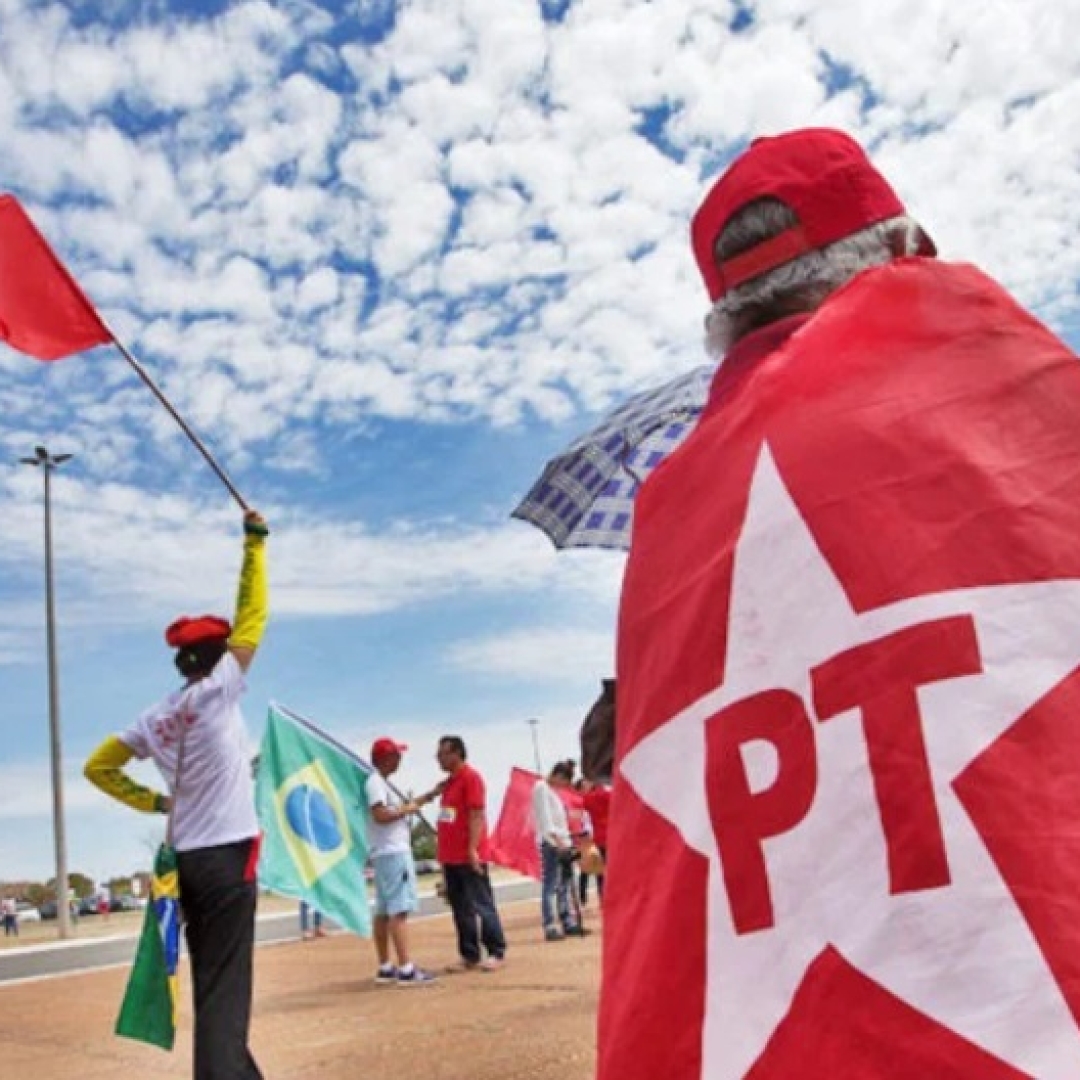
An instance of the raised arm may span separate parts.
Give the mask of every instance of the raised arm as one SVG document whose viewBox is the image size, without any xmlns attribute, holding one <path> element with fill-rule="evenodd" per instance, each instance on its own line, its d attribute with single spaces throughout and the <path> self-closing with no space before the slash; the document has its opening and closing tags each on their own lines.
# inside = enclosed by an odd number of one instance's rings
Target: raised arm
<svg viewBox="0 0 1080 1080">
<path fill-rule="evenodd" d="M 266 569 L 266 541 L 269 531 L 265 521 L 258 512 L 252 510 L 245 513 L 243 560 L 239 578 L 233 628 L 229 641 L 229 650 L 245 672 L 250 665 L 263 635 L 268 615 L 268 591 Z"/>
</svg>

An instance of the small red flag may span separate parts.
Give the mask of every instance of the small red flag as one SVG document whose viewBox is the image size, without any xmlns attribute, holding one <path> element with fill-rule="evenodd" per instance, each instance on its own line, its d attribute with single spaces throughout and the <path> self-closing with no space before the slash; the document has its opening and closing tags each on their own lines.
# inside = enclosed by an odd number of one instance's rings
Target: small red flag
<svg viewBox="0 0 1080 1080">
<path fill-rule="evenodd" d="M 538 880 L 541 876 L 540 857 L 532 810 L 532 792 L 539 778 L 535 773 L 514 767 L 504 796 L 498 823 L 490 840 L 489 858 L 493 863 L 514 870 Z"/>
<path fill-rule="evenodd" d="M 110 343 L 113 339 L 92 305 L 14 196 L 0 196 L 0 338 L 13 348 L 43 361 L 54 361 L 95 346 Z"/>
</svg>

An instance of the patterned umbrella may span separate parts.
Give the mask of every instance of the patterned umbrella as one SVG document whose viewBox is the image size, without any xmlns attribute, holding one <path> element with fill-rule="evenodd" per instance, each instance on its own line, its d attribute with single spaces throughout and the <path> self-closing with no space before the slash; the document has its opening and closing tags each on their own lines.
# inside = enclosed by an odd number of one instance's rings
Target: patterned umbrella
<svg viewBox="0 0 1080 1080">
<path fill-rule="evenodd" d="M 577 440 L 564 452 L 548 463 L 539 479 L 511 515 L 536 526 L 549 536 L 556 548 L 593 547 L 629 550 L 633 501 L 641 482 L 688 436 L 704 406 L 715 368 L 706 364 L 658 387 L 631 397 L 595 429 Z"/>
</svg>

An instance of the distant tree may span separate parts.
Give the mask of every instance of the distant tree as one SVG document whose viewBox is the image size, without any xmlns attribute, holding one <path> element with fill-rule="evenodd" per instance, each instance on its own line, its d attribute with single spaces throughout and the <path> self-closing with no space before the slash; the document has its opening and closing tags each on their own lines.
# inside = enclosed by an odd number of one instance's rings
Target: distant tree
<svg viewBox="0 0 1080 1080">
<path fill-rule="evenodd" d="M 110 895 L 114 897 L 127 895 L 131 895 L 131 876 L 119 876 L 111 879 L 105 883 Z"/>
<path fill-rule="evenodd" d="M 95 890 L 94 880 L 81 872 L 69 872 L 68 879 L 69 890 L 73 892 L 78 900 L 94 894 Z M 54 901 L 56 897 L 56 878 L 50 878 L 45 887 L 50 901 Z"/>
<path fill-rule="evenodd" d="M 69 875 L 69 887 L 74 890 L 75 894 L 78 899 L 83 899 L 94 895 L 96 890 L 94 881 L 88 876 L 79 872 L 74 872 Z"/>
<path fill-rule="evenodd" d="M 35 907 L 39 907 L 43 904 L 53 900 L 54 890 L 51 886 L 47 886 L 40 883 L 30 883 L 25 890 L 25 899 Z"/>
</svg>

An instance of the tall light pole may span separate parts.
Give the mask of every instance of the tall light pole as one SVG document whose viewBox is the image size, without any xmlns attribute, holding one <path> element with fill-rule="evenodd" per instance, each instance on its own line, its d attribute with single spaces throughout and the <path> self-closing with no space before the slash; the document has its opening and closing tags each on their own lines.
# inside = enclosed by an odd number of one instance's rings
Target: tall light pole
<svg viewBox="0 0 1080 1080">
<path fill-rule="evenodd" d="M 51 769 L 52 773 L 53 817 L 56 866 L 56 903 L 59 937 L 71 938 L 66 837 L 64 824 L 62 762 L 54 589 L 51 514 L 51 473 L 71 458 L 70 454 L 51 455 L 44 446 L 36 446 L 35 456 L 20 459 L 21 463 L 41 468 L 44 479 L 44 532 L 45 554 L 47 651 Z"/>
<path fill-rule="evenodd" d="M 543 775 L 543 770 L 540 755 L 538 734 L 539 718 L 533 717 L 526 721 L 531 729 L 535 769 L 538 774 Z"/>
</svg>

